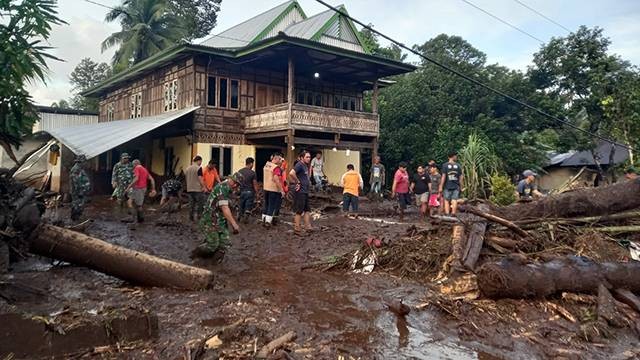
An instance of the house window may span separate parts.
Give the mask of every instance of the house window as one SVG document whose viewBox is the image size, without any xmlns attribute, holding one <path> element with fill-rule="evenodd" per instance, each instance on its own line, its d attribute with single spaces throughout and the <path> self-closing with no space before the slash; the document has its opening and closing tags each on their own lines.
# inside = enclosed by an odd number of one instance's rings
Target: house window
<svg viewBox="0 0 640 360">
<path fill-rule="evenodd" d="M 114 105 L 113 103 L 109 103 L 107 106 L 107 121 L 113 121 L 114 119 Z"/>
<path fill-rule="evenodd" d="M 316 93 L 314 97 L 315 98 L 314 103 L 315 106 L 322 106 L 322 94 L 318 93 Z"/>
<path fill-rule="evenodd" d="M 227 106 L 228 86 L 228 79 L 224 78 L 220 78 L 219 81 L 219 107 L 224 108 L 228 107 Z"/>
<path fill-rule="evenodd" d="M 207 105 L 212 106 L 216 106 L 216 82 L 217 78 L 215 77 L 210 76 L 209 78 L 208 76 L 208 86 L 207 101 Z"/>
<path fill-rule="evenodd" d="M 296 102 L 300 104 L 304 104 L 305 103 L 305 99 L 306 95 L 305 91 L 298 90 L 297 94 L 297 98 Z"/>
<path fill-rule="evenodd" d="M 232 174 L 232 147 L 211 147 L 211 159 L 217 164 L 218 171 L 221 176 L 228 176 Z"/>
<path fill-rule="evenodd" d="M 345 96 L 343 96 L 342 99 L 342 109 L 347 110 L 349 109 L 349 97 Z"/>
<path fill-rule="evenodd" d="M 230 108 L 233 109 L 238 109 L 239 107 L 239 81 L 237 80 L 230 80 Z"/>
<path fill-rule="evenodd" d="M 356 98 L 351 97 L 350 100 L 350 110 L 352 111 L 356 111 Z"/>
<path fill-rule="evenodd" d="M 176 110 L 177 108 L 178 80 L 174 80 L 164 84 L 164 111 L 169 111 Z"/>
<path fill-rule="evenodd" d="M 340 96 L 336 95 L 335 94 L 333 98 L 334 100 L 333 105 L 334 103 L 334 108 L 339 109 L 341 105 L 341 100 Z"/>
<path fill-rule="evenodd" d="M 142 101 L 142 96 L 141 91 L 137 93 L 132 95 L 130 99 L 130 118 L 137 118 L 141 117 Z"/>
</svg>

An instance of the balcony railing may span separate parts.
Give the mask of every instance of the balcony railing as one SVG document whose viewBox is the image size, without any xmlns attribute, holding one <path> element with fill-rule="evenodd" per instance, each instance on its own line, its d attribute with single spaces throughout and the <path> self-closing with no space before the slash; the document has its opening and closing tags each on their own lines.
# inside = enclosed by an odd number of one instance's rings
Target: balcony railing
<svg viewBox="0 0 640 360">
<path fill-rule="evenodd" d="M 293 129 L 371 136 L 379 136 L 379 118 L 376 114 L 300 104 L 292 104 L 291 125 Z M 288 108 L 288 102 L 255 110 L 245 117 L 245 132 L 251 133 L 289 129 Z"/>
</svg>

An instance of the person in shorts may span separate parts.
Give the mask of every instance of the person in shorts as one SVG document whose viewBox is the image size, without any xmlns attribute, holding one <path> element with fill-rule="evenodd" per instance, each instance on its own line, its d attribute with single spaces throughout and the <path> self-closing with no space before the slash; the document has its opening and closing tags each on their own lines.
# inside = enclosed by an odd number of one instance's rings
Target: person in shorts
<svg viewBox="0 0 640 360">
<path fill-rule="evenodd" d="M 410 191 L 414 193 L 416 197 L 416 205 L 420 210 L 420 212 L 423 218 L 426 217 L 428 204 L 429 190 L 429 180 L 430 182 L 429 174 L 427 174 L 424 167 L 421 164 L 417 169 L 417 173 L 413 175 L 412 180 L 410 186 Z"/>
<path fill-rule="evenodd" d="M 398 201 L 400 217 L 400 221 L 404 221 L 404 213 L 408 205 L 411 201 L 409 193 L 409 176 L 406 169 L 408 165 L 404 162 L 400 162 L 398 170 L 395 172 L 393 181 L 392 190 L 392 197 L 397 197 Z"/>
<path fill-rule="evenodd" d="M 151 197 L 155 196 L 155 181 L 146 168 L 141 165 L 140 160 L 136 159 L 132 162 L 134 169 L 134 176 L 133 180 L 127 189 L 127 191 L 132 188 L 131 195 L 131 200 L 134 206 L 136 218 L 134 219 L 139 223 L 144 221 L 143 208 L 144 201 L 148 187 L 148 183 L 151 183 L 151 189 L 150 195 Z"/>
<path fill-rule="evenodd" d="M 428 203 L 429 209 L 429 215 L 432 216 L 436 214 L 441 205 L 440 202 L 440 194 L 439 189 L 441 180 L 441 176 L 438 170 L 438 168 L 434 161 L 429 163 L 429 199 Z"/>
<path fill-rule="evenodd" d="M 294 233 L 298 235 L 302 234 L 301 225 L 302 216 L 304 216 L 305 229 L 308 231 L 312 231 L 310 219 L 309 191 L 310 185 L 310 179 L 309 179 L 311 155 L 307 150 L 300 153 L 299 160 L 294 166 L 289 174 L 291 182 L 294 186 L 294 192 L 293 209 L 295 214 L 294 219 Z"/>
<path fill-rule="evenodd" d="M 441 172 L 441 180 L 439 190 L 442 193 L 444 201 L 444 213 L 448 215 L 455 215 L 457 212 L 457 205 L 463 185 L 464 175 L 463 177 L 462 169 L 459 163 L 457 163 L 457 152 L 451 152 L 448 157 L 448 161 L 442 165 Z"/>
</svg>

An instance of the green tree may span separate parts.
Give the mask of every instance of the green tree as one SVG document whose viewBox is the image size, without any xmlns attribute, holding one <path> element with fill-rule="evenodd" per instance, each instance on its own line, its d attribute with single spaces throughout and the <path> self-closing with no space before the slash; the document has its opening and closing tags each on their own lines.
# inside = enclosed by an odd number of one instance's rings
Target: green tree
<svg viewBox="0 0 640 360">
<path fill-rule="evenodd" d="M 27 84 L 39 81 L 45 81 L 48 68 L 46 59 L 60 60 L 48 53 L 50 47 L 43 45 L 49 37 L 52 25 L 67 24 L 57 16 L 56 1 L 52 0 L 23 0 L 19 1 L 3 0 L 0 5 L 0 69 L 2 69 L 0 81 L 0 144 L 16 164 L 17 160 L 10 146 L 20 147 L 23 137 L 31 132 L 33 124 L 37 119 L 37 114 L 29 94 L 26 89 Z"/>
<path fill-rule="evenodd" d="M 617 79 L 630 68 L 630 64 L 609 53 L 610 40 L 603 35 L 603 30 L 599 28 L 590 29 L 582 25 L 577 31 L 565 37 L 554 38 L 534 55 L 533 65 L 529 70 L 529 75 L 534 85 L 548 97 L 557 100 L 561 105 L 573 125 L 593 133 L 608 137 L 615 133 L 616 125 L 612 117 L 607 117 L 601 101 L 610 97 L 618 89 Z M 599 139 L 571 128 L 546 123 L 559 131 L 564 145 L 577 150 L 590 150 L 596 159 L 596 164 L 601 172 L 600 162 L 594 151 L 598 144 Z"/>
<path fill-rule="evenodd" d="M 95 98 L 88 98 L 79 94 L 93 87 L 111 75 L 111 67 L 105 63 L 98 63 L 88 58 L 83 58 L 71 73 L 69 78 L 73 88 L 73 92 L 75 93 L 70 102 L 72 108 L 87 111 L 99 111 L 99 100 Z"/>
<path fill-rule="evenodd" d="M 62 99 L 57 102 L 53 102 L 51 105 L 51 107 L 63 109 L 70 109 L 71 107 L 69 103 L 66 100 Z"/>
<path fill-rule="evenodd" d="M 220 9 L 221 0 L 170 0 L 170 4 L 171 12 L 181 18 L 185 32 L 185 39 L 190 40 L 200 38 L 207 36 L 216 25 L 217 21 L 217 14 Z"/>
<path fill-rule="evenodd" d="M 362 40 L 366 49 L 368 49 L 374 55 L 380 56 L 399 61 L 404 61 L 408 55 L 405 53 L 403 53 L 401 48 L 395 44 L 391 44 L 386 47 L 381 46 L 379 42 L 377 34 L 366 28 L 363 28 L 360 32 L 360 37 Z M 368 27 L 373 27 L 373 25 L 369 23 Z"/>
<path fill-rule="evenodd" d="M 544 153 L 535 136 L 541 127 L 541 117 L 507 101 L 502 97 L 462 79 L 452 73 L 425 61 L 415 72 L 393 78 L 397 83 L 381 90 L 379 110 L 381 118 L 380 152 L 385 162 L 391 165 L 403 160 L 413 161 L 412 168 L 431 159 L 441 162 L 445 161 L 448 152 L 461 149 L 467 144 L 468 136 L 474 133 L 487 140 L 493 147 L 505 170 L 510 173 L 518 173 L 526 168 L 539 167 L 544 159 Z M 487 65 L 485 54 L 460 37 L 443 34 L 413 48 L 418 51 L 494 87 L 498 88 L 534 104 L 539 104 L 543 100 L 529 80 L 523 73 L 497 65 Z"/>
<path fill-rule="evenodd" d="M 122 4 L 109 11 L 104 19 L 108 22 L 119 21 L 121 26 L 121 30 L 112 34 L 102 42 L 102 51 L 118 46 L 113 58 L 113 72 L 119 72 L 144 59 L 186 38 L 187 28 L 179 15 L 171 12 L 172 8 L 170 0 L 124 0 Z"/>
</svg>

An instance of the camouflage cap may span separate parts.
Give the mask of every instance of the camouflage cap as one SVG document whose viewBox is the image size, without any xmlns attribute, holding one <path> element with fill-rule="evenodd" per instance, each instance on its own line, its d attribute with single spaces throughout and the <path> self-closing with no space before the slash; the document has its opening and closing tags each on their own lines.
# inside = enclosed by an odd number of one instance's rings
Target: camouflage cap
<svg viewBox="0 0 640 360">
<path fill-rule="evenodd" d="M 239 183 L 243 181 L 244 180 L 244 176 L 239 172 L 236 172 L 228 177 L 228 179 L 230 179 L 237 183 Z"/>
<path fill-rule="evenodd" d="M 125 158 L 129 159 L 130 157 L 131 156 L 127 153 L 125 152 L 121 154 L 120 157 L 121 159 L 125 159 Z"/>
</svg>

